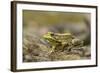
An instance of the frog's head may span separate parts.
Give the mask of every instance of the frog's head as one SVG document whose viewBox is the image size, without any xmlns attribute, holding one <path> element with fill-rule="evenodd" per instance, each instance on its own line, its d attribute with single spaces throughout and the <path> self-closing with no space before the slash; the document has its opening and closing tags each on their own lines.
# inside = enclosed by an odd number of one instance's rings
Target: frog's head
<svg viewBox="0 0 100 73">
<path fill-rule="evenodd" d="M 48 32 L 47 34 L 43 35 L 43 38 L 48 41 L 55 39 L 52 37 L 54 34 L 53 32 Z"/>
</svg>

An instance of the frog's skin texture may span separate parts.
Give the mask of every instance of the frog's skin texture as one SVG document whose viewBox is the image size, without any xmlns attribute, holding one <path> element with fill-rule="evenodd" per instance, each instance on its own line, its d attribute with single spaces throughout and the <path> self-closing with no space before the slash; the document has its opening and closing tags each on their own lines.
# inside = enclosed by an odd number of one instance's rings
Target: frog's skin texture
<svg viewBox="0 0 100 73">
<path fill-rule="evenodd" d="M 69 53 L 73 47 L 78 47 L 76 46 L 81 47 L 83 45 L 83 41 L 82 41 L 78 39 L 74 37 L 76 36 L 74 36 L 70 33 L 62 33 L 64 34 L 57 33 L 49 32 L 42 37 L 47 41 L 48 41 L 48 42 L 51 46 L 52 51 L 62 51 L 67 50 Z"/>
</svg>

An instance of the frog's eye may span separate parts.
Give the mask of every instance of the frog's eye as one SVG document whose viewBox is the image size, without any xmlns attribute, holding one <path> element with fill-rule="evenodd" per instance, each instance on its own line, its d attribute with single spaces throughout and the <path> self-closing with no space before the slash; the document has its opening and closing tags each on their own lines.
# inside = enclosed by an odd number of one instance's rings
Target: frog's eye
<svg viewBox="0 0 100 73">
<path fill-rule="evenodd" d="M 54 34 L 52 33 L 49 35 L 54 36 Z"/>
</svg>

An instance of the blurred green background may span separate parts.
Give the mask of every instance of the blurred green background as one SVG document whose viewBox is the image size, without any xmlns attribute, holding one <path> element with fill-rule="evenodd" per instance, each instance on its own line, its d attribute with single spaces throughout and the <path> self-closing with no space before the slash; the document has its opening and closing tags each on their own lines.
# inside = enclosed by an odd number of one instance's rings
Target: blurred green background
<svg viewBox="0 0 100 73">
<path fill-rule="evenodd" d="M 23 10 L 23 61 L 26 62 L 31 62 L 48 61 L 52 61 L 51 57 L 55 57 L 54 59 L 55 61 L 57 56 L 57 60 L 69 60 L 86 59 L 90 59 L 91 55 L 91 47 L 90 49 L 91 42 L 90 44 L 91 40 L 91 36 L 90 33 L 91 33 L 90 29 L 91 23 L 90 23 L 91 18 L 91 14 L 89 13 L 84 13 L 68 12 L 64 12 L 48 11 L 44 11 L 28 10 Z M 50 53 L 51 49 L 50 46 L 53 46 L 49 44 L 48 43 L 47 41 L 43 39 L 43 35 L 44 35 L 49 32 L 58 33 L 66 33 L 68 32 L 72 34 L 77 38 L 84 42 L 83 46 L 78 48 L 84 49 L 81 47 L 84 47 L 86 51 L 84 52 L 87 54 L 82 57 L 80 55 L 70 54 L 72 55 L 65 54 L 61 52 L 56 52 L 59 54 L 54 54 Z M 58 55 L 60 54 L 61 56 Z M 59 46 L 58 47 L 59 49 Z"/>
<path fill-rule="evenodd" d="M 60 24 L 71 23 L 75 23 L 82 22 L 84 17 L 90 17 L 89 13 L 82 13 L 68 12 L 62 12 L 48 11 L 42 11 L 28 10 L 23 10 L 23 22 L 24 26 L 28 25 L 31 21 L 35 21 L 33 22 L 38 23 L 39 26 L 48 25 L 50 25 L 54 24 L 52 25 L 56 24 Z"/>
</svg>

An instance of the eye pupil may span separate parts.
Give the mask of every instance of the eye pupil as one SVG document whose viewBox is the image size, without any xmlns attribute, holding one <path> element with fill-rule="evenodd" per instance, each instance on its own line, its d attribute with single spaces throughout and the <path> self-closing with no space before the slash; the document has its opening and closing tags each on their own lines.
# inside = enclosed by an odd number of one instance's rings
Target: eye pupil
<svg viewBox="0 0 100 73">
<path fill-rule="evenodd" d="M 53 32 L 52 34 L 51 32 L 51 36 L 54 36 Z"/>
</svg>

